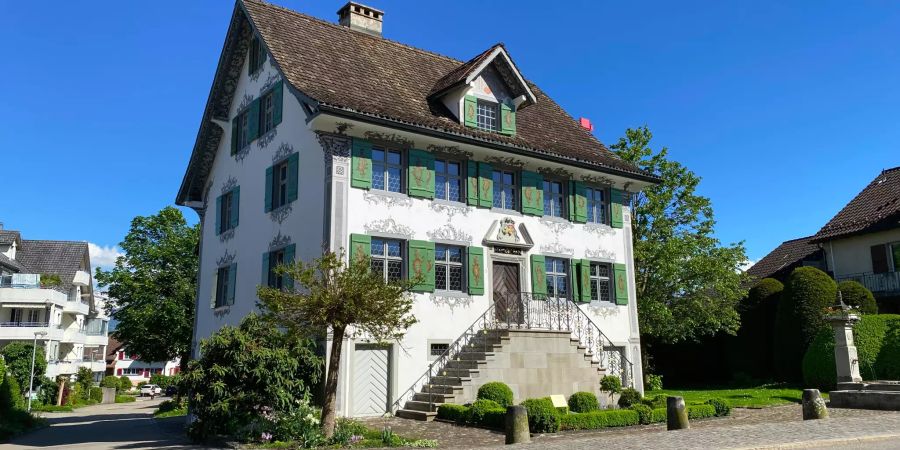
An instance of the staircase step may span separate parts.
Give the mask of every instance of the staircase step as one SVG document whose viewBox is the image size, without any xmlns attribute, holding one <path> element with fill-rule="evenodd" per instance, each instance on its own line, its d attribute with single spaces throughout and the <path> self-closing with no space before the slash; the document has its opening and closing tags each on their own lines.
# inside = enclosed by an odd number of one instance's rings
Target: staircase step
<svg viewBox="0 0 900 450">
<path fill-rule="evenodd" d="M 421 388 L 421 393 L 430 393 L 451 395 L 455 395 L 462 392 L 463 388 L 462 386 L 448 385 L 430 384 L 432 385 L 426 385 Z"/>
<path fill-rule="evenodd" d="M 415 420 L 424 421 L 433 421 L 437 414 L 438 413 L 434 412 L 418 411 L 414 410 L 400 409 L 395 414 L 397 417 Z"/>
<path fill-rule="evenodd" d="M 450 403 L 455 401 L 455 395 L 451 394 L 439 393 L 434 393 L 420 392 L 413 395 L 413 400 L 418 401 L 431 402 L 440 404 L 443 403 Z"/>
<path fill-rule="evenodd" d="M 434 376 L 431 380 L 433 384 L 443 385 L 450 386 L 461 386 L 464 382 L 471 381 L 471 377 L 463 377 L 441 376 Z"/>
<path fill-rule="evenodd" d="M 464 377 L 472 378 L 472 372 L 477 372 L 477 369 L 459 368 L 446 368 L 438 372 L 438 376 Z"/>
<path fill-rule="evenodd" d="M 436 412 L 437 408 L 440 404 L 432 403 L 425 401 L 420 401 L 413 400 L 405 402 L 404 409 L 410 410 L 430 412 Z"/>
<path fill-rule="evenodd" d="M 447 368 L 460 369 L 476 369 L 485 364 L 486 364 L 486 361 L 474 360 L 463 360 L 455 359 L 448 362 L 445 367 Z"/>
<path fill-rule="evenodd" d="M 471 352 L 465 351 L 458 354 L 457 358 L 463 360 L 474 360 L 478 361 L 482 360 L 486 360 L 494 356 L 494 352 Z"/>
</svg>

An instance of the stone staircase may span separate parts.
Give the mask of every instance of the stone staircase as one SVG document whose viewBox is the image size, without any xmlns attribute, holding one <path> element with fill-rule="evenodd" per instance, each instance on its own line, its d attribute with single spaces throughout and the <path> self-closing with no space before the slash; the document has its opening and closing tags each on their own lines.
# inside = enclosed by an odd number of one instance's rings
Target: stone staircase
<svg viewBox="0 0 900 450">
<path fill-rule="evenodd" d="M 445 403 L 462 404 L 474 401 L 479 387 L 487 382 L 502 381 L 511 387 L 516 402 L 529 398 L 560 394 L 567 396 L 578 391 L 589 391 L 599 395 L 599 381 L 606 372 L 596 356 L 569 331 L 500 329 L 484 330 L 479 331 L 453 355 L 449 355 L 442 367 L 433 372 L 429 382 L 423 383 L 395 414 L 399 417 L 427 421 L 435 419 L 437 407 Z"/>
</svg>

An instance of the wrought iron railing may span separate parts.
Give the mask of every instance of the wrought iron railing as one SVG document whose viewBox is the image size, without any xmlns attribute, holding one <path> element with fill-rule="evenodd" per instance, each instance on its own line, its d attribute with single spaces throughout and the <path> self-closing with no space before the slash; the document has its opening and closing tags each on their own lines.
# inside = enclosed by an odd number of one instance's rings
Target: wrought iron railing
<svg viewBox="0 0 900 450">
<path fill-rule="evenodd" d="M 837 282 L 849 280 L 857 281 L 873 293 L 880 294 L 887 294 L 900 293 L 900 272 L 870 273 L 862 273 L 850 274 L 836 277 Z"/>
<path fill-rule="evenodd" d="M 430 363 L 426 371 L 405 391 L 392 404 L 391 412 L 395 412 L 424 387 L 439 384 L 434 382 L 435 377 L 457 378 L 463 362 L 458 357 L 462 351 L 487 353 L 493 350 L 492 331 L 509 330 L 532 330 L 567 331 L 585 348 L 587 353 L 605 369 L 607 374 L 619 376 L 624 387 L 633 387 L 633 363 L 625 356 L 625 347 L 615 347 L 612 342 L 579 306 L 570 299 L 531 293 L 506 293 L 494 292 L 494 301 L 443 353 Z M 427 393 L 427 402 L 434 407 L 436 394 L 432 388 Z"/>
<path fill-rule="evenodd" d="M 6 322 L 0 322 L 0 327 L 47 327 L 49 322 L 37 322 L 15 321 L 10 321 Z"/>
</svg>

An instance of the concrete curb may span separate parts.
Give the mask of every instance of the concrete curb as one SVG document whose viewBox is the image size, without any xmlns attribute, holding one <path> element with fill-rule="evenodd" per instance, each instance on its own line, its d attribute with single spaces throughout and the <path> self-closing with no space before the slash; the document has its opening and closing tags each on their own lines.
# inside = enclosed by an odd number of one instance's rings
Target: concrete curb
<svg viewBox="0 0 900 450">
<path fill-rule="evenodd" d="M 791 443 L 735 448 L 734 450 L 760 450 L 783 449 L 801 449 L 825 446 L 834 446 L 883 441 L 900 438 L 900 434 L 895 433 L 886 434 L 856 437 L 850 438 L 839 438 L 797 442 Z"/>
</svg>

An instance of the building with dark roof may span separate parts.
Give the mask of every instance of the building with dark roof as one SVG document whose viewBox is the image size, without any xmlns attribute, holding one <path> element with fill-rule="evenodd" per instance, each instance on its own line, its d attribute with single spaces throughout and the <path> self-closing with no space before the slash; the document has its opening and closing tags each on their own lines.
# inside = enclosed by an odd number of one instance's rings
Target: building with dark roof
<svg viewBox="0 0 900 450">
<path fill-rule="evenodd" d="M 439 401 L 469 402 L 480 382 L 467 376 L 459 389 L 425 371 L 449 368 L 469 334 L 465 332 L 478 317 L 498 317 L 500 321 L 479 322 L 483 327 L 551 328 L 567 350 L 573 337 L 593 347 L 586 360 L 584 351 L 552 356 L 561 365 L 495 368 L 496 379 L 508 381 L 519 400 L 535 392 L 569 394 L 577 390 L 597 390 L 601 374 L 620 376 L 624 384 L 642 390 L 639 336 L 633 279 L 629 195 L 659 181 L 656 176 L 618 157 L 577 121 L 520 71 L 510 48 L 493 42 L 472 58 L 451 58 L 384 38 L 385 12 L 351 1 L 339 10 L 337 24 L 257 0 L 239 0 L 235 6 L 199 129 L 176 201 L 199 211 L 201 228 L 199 293 L 194 344 L 225 325 L 234 325 L 256 308 L 258 285 L 290 289 L 293 281 L 272 271 L 281 263 L 313 260 L 325 251 L 344 252 L 346 258 L 368 257 L 387 281 L 422 275 L 424 282 L 415 288 L 417 322 L 400 342 L 388 346 L 374 345 L 361 336 L 345 337 L 338 410 L 345 416 L 381 415 L 388 411 L 419 419 L 434 418 L 437 400 L 421 401 L 425 380 L 454 395 L 441 395 Z M 557 299 L 559 321 L 538 323 L 537 315 L 524 313 L 533 298 Z M 569 327 L 578 322 L 590 331 L 574 337 Z"/>
<path fill-rule="evenodd" d="M 824 255 L 819 246 L 810 242 L 811 236 L 783 242 L 775 249 L 748 269 L 747 273 L 757 280 L 765 278 L 775 278 L 783 282 L 795 268 L 803 266 L 813 266 L 824 270 Z"/>
<path fill-rule="evenodd" d="M 84 242 L 22 239 L 18 231 L 0 230 L 0 347 L 16 341 L 32 342 L 37 337 L 48 363 L 46 376 L 53 378 L 59 375 L 74 375 L 81 366 L 90 368 L 98 378 L 104 371 L 103 357 L 106 345 L 108 320 L 101 302 L 95 300 L 88 245 Z"/>
</svg>

